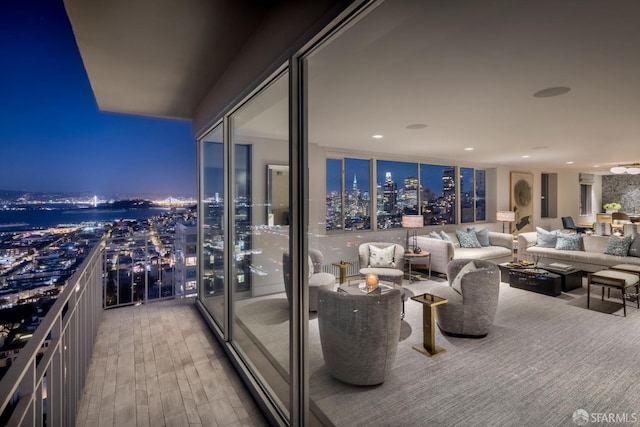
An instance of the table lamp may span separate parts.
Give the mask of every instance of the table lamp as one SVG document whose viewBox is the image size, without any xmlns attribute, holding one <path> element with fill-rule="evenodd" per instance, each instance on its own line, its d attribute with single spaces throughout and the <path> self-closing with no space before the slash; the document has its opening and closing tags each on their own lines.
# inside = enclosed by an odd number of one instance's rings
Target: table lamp
<svg viewBox="0 0 640 427">
<path fill-rule="evenodd" d="M 402 220 L 402 228 L 409 228 L 413 229 L 413 246 L 412 248 L 414 253 L 419 253 L 420 249 L 417 245 L 417 235 L 416 228 L 422 228 L 424 225 L 424 220 L 422 215 L 403 215 Z M 409 230 L 407 230 L 407 239 L 406 243 L 407 249 L 409 246 Z"/>
<path fill-rule="evenodd" d="M 496 215 L 496 220 L 499 221 L 503 222 L 503 233 L 505 233 L 505 227 L 506 223 L 510 223 L 515 221 L 515 212 L 513 211 L 498 211 Z"/>
</svg>

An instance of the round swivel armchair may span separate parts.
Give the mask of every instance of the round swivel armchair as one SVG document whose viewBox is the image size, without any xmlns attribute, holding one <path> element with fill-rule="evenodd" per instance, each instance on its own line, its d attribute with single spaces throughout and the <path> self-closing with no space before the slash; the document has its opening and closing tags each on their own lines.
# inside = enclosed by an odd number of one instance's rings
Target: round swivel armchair
<svg viewBox="0 0 640 427">
<path fill-rule="evenodd" d="M 321 271 L 324 263 L 323 255 L 319 250 L 313 249 L 309 249 L 309 275 L 308 279 L 309 299 L 309 311 L 315 312 L 317 309 L 318 290 L 323 287 L 332 288 L 336 281 L 335 275 Z M 291 278 L 291 259 L 288 251 L 283 252 L 283 276 L 286 295 L 289 302 L 291 302 L 293 284 Z"/>
<path fill-rule="evenodd" d="M 395 360 L 400 334 L 401 323 L 399 319 L 401 311 L 400 289 L 394 289 L 382 294 L 370 294 L 354 295 L 321 288 L 318 294 L 318 324 L 322 350 L 326 367 L 330 375 L 346 383 L 356 385 L 373 385 L 382 383 L 390 370 Z"/>
<path fill-rule="evenodd" d="M 453 259 L 447 266 L 447 275 L 449 284 L 435 287 L 430 293 L 437 296 L 448 299 L 448 303 L 436 307 L 437 324 L 444 334 L 453 336 L 481 338 L 486 336 L 492 328 L 498 304 L 500 281 L 500 272 L 498 266 L 488 261 L 464 259 Z M 470 271 L 460 277 L 457 277 L 463 268 Z M 474 262 L 475 268 L 466 267 L 470 262 Z"/>
</svg>

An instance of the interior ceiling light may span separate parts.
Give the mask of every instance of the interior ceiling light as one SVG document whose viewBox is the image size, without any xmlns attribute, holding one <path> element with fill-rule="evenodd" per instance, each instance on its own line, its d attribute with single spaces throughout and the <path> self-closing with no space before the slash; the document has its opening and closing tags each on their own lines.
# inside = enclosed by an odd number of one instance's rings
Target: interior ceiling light
<svg viewBox="0 0 640 427">
<path fill-rule="evenodd" d="M 575 163 L 572 161 L 567 161 L 566 164 L 570 164 L 568 165 Z"/>
<path fill-rule="evenodd" d="M 536 92 L 532 95 L 537 98 L 542 98 L 559 96 L 567 93 L 571 90 L 569 87 L 560 86 L 556 87 L 550 87 Z"/>
<path fill-rule="evenodd" d="M 640 174 L 640 163 L 635 163 L 631 164 L 625 164 L 616 166 L 611 168 L 610 171 L 615 174 L 621 174 L 625 173 L 629 174 L 634 175 Z"/>
<path fill-rule="evenodd" d="M 380 134 L 376 134 L 372 136 L 372 138 L 377 139 L 382 139 L 383 137 L 384 136 Z"/>
<path fill-rule="evenodd" d="M 467 151 L 472 151 L 475 149 L 472 147 L 468 147 L 463 150 Z"/>
<path fill-rule="evenodd" d="M 425 124 L 418 123 L 416 124 L 410 124 L 405 127 L 408 129 L 409 129 L 413 130 L 426 128 L 428 126 Z"/>
<path fill-rule="evenodd" d="M 527 155 L 523 155 L 520 157 L 524 158 L 528 158 L 531 156 Z"/>
</svg>

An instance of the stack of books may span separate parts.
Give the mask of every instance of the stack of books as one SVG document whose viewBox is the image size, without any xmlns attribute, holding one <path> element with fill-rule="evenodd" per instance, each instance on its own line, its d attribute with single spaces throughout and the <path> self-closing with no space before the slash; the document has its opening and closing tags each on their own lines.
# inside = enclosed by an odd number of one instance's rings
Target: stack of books
<svg viewBox="0 0 640 427">
<path fill-rule="evenodd" d="M 550 266 L 548 267 L 559 270 L 569 270 L 573 268 L 573 266 L 561 263 L 552 263 L 548 265 Z"/>
</svg>

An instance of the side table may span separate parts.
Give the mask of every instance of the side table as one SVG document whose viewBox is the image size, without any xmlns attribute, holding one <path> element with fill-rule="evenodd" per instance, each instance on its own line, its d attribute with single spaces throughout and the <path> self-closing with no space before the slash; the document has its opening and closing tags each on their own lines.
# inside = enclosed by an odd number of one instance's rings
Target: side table
<svg viewBox="0 0 640 427">
<path fill-rule="evenodd" d="M 417 259 L 424 258 L 429 263 L 425 262 L 424 263 L 428 265 L 429 276 L 431 278 L 431 253 L 427 251 L 423 251 L 419 253 L 405 253 L 404 256 L 405 261 L 408 265 L 408 277 L 410 282 L 419 280 L 413 275 L 412 270 L 412 264 L 415 263 Z"/>
<path fill-rule="evenodd" d="M 332 265 L 338 267 L 340 271 L 339 278 L 339 283 L 342 284 L 346 282 L 347 268 L 353 265 L 352 263 L 346 262 L 341 260 L 340 262 L 332 263 Z"/>
<path fill-rule="evenodd" d="M 447 303 L 449 300 L 427 293 L 412 297 L 411 299 L 423 304 L 423 345 L 417 345 L 412 348 L 430 357 L 446 351 L 445 349 L 436 346 L 435 341 L 435 307 L 438 305 Z"/>
</svg>

